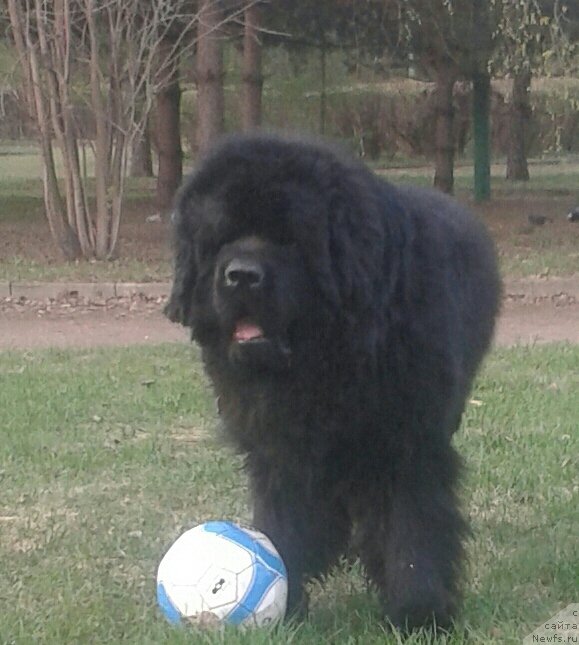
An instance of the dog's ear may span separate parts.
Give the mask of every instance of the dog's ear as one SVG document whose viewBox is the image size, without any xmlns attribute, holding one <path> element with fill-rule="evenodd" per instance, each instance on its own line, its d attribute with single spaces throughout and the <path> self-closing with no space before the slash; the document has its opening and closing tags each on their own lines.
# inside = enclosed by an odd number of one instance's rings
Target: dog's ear
<svg viewBox="0 0 579 645">
<path fill-rule="evenodd" d="M 288 221 L 292 235 L 304 256 L 306 266 L 326 308 L 330 311 L 337 311 L 341 306 L 341 296 L 335 272 L 331 249 L 331 241 L 327 219 L 323 213 L 323 206 L 318 202 L 308 203 L 307 198 L 299 201 L 298 206 L 292 211 L 293 215 Z"/>
<path fill-rule="evenodd" d="M 164 313 L 171 321 L 187 326 L 191 326 L 192 303 L 193 293 L 197 279 L 197 270 L 193 239 L 183 231 L 179 231 L 181 227 L 177 224 L 175 239 L 175 258 L 174 277 L 172 289 L 168 302 L 164 309 Z"/>
<path fill-rule="evenodd" d="M 338 277 L 334 270 L 334 263 L 331 251 L 331 240 L 327 234 L 321 233 L 320 234 L 308 235 L 301 241 L 301 248 L 305 251 L 306 261 L 310 269 L 317 287 L 321 293 L 326 306 L 331 311 L 335 311 L 341 308 L 342 304 L 342 296 L 338 282 Z"/>
<path fill-rule="evenodd" d="M 401 246 L 400 239 L 401 233 L 397 227 L 400 207 L 391 195 L 383 194 L 381 185 L 370 182 L 362 175 L 365 185 L 358 189 L 358 182 L 349 182 L 347 177 L 340 183 L 336 182 L 325 205 L 319 204 L 316 216 L 307 218 L 307 225 L 301 225 L 301 244 L 313 274 L 329 308 L 335 310 L 339 309 L 355 318 L 361 315 L 368 317 L 372 311 L 382 310 L 384 302 L 390 298 L 399 274 L 398 260 Z M 393 217 L 384 217 L 381 208 L 391 213 Z M 373 277 L 378 273 L 384 276 L 379 282 Z"/>
</svg>

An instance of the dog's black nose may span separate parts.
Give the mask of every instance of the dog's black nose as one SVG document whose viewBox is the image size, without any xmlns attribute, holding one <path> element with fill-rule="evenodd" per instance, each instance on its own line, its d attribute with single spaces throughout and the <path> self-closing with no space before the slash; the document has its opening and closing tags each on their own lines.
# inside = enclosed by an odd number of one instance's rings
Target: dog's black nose
<svg viewBox="0 0 579 645">
<path fill-rule="evenodd" d="M 224 273 L 224 278 L 226 286 L 235 288 L 245 286 L 252 289 L 256 289 L 261 287 L 263 283 L 265 275 L 263 268 L 257 261 L 250 259 L 232 259 L 225 268 Z"/>
</svg>

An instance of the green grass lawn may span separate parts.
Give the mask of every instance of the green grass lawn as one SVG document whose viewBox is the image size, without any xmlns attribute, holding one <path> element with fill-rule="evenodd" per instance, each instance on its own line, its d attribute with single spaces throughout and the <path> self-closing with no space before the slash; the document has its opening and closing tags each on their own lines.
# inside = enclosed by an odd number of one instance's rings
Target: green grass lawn
<svg viewBox="0 0 579 645">
<path fill-rule="evenodd" d="M 118 259 L 108 262 L 66 262 L 61 259 L 51 240 L 44 214 L 42 195 L 40 159 L 34 146 L 0 145 L 0 281 L 21 281 L 144 282 L 169 280 L 172 272 L 168 222 L 150 224 L 145 221 L 146 216 L 154 212 L 154 179 L 128 179 L 124 215 L 121 225 Z M 497 242 L 503 274 L 515 277 L 543 274 L 568 275 L 577 272 L 578 260 L 579 226 L 565 222 L 565 214 L 577 202 L 576 181 L 579 170 L 578 158 L 570 156 L 556 160 L 536 160 L 531 163 L 532 181 L 513 183 L 504 181 L 504 167 L 498 163 L 492 167 L 493 201 L 475 208 L 489 226 Z M 393 182 L 428 186 L 432 184 L 433 169 L 427 165 L 417 166 L 415 159 L 412 164 L 395 168 L 376 163 L 375 169 Z M 457 199 L 472 204 L 472 166 L 465 162 L 458 161 L 455 173 Z M 543 214 L 552 218 L 552 222 L 538 229 L 528 226 L 527 217 L 531 213 Z"/>
<path fill-rule="evenodd" d="M 123 257 L 108 262 L 88 261 L 65 262 L 61 261 L 40 261 L 21 255 L 0 260 L 0 281 L 13 282 L 27 282 L 37 283 L 56 282 L 60 283 L 69 282 L 91 283 L 104 282 L 135 282 L 139 283 L 160 282 L 169 282 L 172 278 L 173 267 L 169 258 L 165 259 L 155 258 L 151 259 Z"/>
<path fill-rule="evenodd" d="M 312 591 L 312 613 L 305 625 L 280 628 L 274 632 L 207 634 L 169 627 L 155 607 L 154 579 L 156 567 L 167 546 L 186 528 L 213 517 L 248 521 L 248 500 L 240 461 L 216 441 L 214 406 L 195 351 L 175 344 L 154 348 L 0 353 L 0 642 L 4 644 L 165 643 L 337 643 L 398 643 L 400 639 L 383 631 L 376 599 L 366 591 L 357 570 L 338 570 Z M 455 634 L 436 643 L 520 643 L 524 635 L 577 598 L 579 563 L 577 496 L 579 347 L 563 345 L 495 351 L 477 383 L 457 444 L 469 464 L 464 496 L 475 534 L 469 544 L 470 561 L 464 611 Z M 426 636 L 415 636 L 408 643 L 430 643 Z"/>
</svg>

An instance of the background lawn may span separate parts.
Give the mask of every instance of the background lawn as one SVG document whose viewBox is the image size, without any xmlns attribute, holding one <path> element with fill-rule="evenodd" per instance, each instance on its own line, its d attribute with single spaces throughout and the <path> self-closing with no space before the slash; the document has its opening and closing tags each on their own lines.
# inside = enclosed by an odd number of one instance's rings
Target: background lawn
<svg viewBox="0 0 579 645">
<path fill-rule="evenodd" d="M 397 635 L 384 635 L 375 598 L 366 590 L 355 565 L 350 571 L 343 567 L 313 589 L 311 618 L 303 626 L 281 627 L 275 632 L 209 634 L 175 629 L 166 624 L 155 607 L 154 580 L 156 567 L 167 546 L 186 528 L 213 517 L 248 521 L 248 501 L 240 461 L 216 440 L 214 407 L 195 350 L 175 344 L 156 348 L 0 353 L 0 640 L 1 644 L 156 643 L 398 643 Z M 457 444 L 468 464 L 464 495 L 473 526 L 465 607 L 457 632 L 439 643 L 520 643 L 526 633 L 576 599 L 579 575 L 577 455 L 578 383 L 579 347 L 564 345 L 494 351 L 476 386 Z M 416 636 L 406 642 L 429 643 L 426 636 Z"/>
<path fill-rule="evenodd" d="M 172 271 L 169 221 L 147 221 L 147 216 L 155 214 L 154 197 L 155 179 L 129 179 L 120 230 L 118 259 L 107 262 L 63 262 L 50 237 L 43 207 L 40 160 L 34 147 L 0 144 L 0 281 L 130 281 L 145 282 L 170 280 Z M 455 170 L 457 199 L 472 206 L 489 228 L 497 244 L 503 272 L 507 276 L 552 275 L 569 275 L 575 273 L 579 264 L 579 225 L 570 223 L 564 218 L 570 209 L 578 204 L 577 181 L 579 161 L 573 154 L 555 159 L 533 160 L 530 166 L 532 182 L 505 182 L 505 165 L 493 164 L 493 201 L 479 205 L 472 205 L 472 164 L 459 160 Z M 373 164 L 375 170 L 395 183 L 431 186 L 433 169 L 421 160 L 403 162 L 382 160 Z M 530 226 L 527 218 L 531 214 L 548 216 L 551 220 L 541 227 Z"/>
</svg>

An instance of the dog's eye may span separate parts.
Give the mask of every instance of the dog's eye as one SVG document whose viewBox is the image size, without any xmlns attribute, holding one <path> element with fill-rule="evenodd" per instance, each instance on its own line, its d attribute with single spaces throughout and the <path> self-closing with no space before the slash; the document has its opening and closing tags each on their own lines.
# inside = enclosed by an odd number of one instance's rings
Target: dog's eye
<svg viewBox="0 0 579 645">
<path fill-rule="evenodd" d="M 206 240 L 202 241 L 199 241 L 196 247 L 197 259 L 199 263 L 203 263 L 210 262 L 218 254 L 220 246 L 213 240 Z"/>
</svg>

